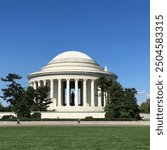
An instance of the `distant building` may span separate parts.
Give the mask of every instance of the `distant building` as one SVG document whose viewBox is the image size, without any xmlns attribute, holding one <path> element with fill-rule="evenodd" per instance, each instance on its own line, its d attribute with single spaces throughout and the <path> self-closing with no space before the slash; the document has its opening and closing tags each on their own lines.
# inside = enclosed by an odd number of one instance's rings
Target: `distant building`
<svg viewBox="0 0 167 150">
<path fill-rule="evenodd" d="M 49 95 L 53 102 L 48 109 L 48 110 L 52 112 L 48 112 L 42 113 L 42 118 L 83 118 L 89 116 L 100 118 L 104 117 L 104 109 L 105 103 L 106 93 L 102 93 L 101 89 L 97 85 L 96 80 L 100 77 L 105 76 L 113 79 L 117 79 L 116 75 L 108 71 L 107 67 L 103 68 L 98 65 L 94 60 L 87 55 L 81 52 L 75 51 L 68 51 L 63 53 L 62 53 L 57 56 L 53 59 L 45 66 L 38 72 L 33 73 L 28 76 L 29 84 L 36 89 L 40 86 L 46 85 L 50 86 L 50 95 Z"/>
</svg>

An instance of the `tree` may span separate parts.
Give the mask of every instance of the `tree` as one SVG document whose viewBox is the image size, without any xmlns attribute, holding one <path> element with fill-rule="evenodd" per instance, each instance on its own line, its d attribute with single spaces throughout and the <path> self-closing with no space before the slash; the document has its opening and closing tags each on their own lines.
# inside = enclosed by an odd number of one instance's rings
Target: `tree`
<svg viewBox="0 0 167 150">
<path fill-rule="evenodd" d="M 108 91 L 108 89 L 113 82 L 113 81 L 114 80 L 103 77 L 100 77 L 97 81 L 97 84 L 98 86 L 101 90 L 101 96 L 102 100 L 101 98 L 103 104 L 104 102 L 104 97 L 106 97 L 106 93 L 105 95 L 103 94 L 107 92 L 108 93 L 110 93 L 106 91 Z"/>
<path fill-rule="evenodd" d="M 4 95 L 0 97 L 2 98 L 8 103 L 12 110 L 13 111 L 16 113 L 19 118 L 29 118 L 31 115 L 31 109 L 30 111 L 31 106 L 34 102 L 33 103 L 34 98 L 33 91 L 34 93 L 34 89 L 31 87 L 29 87 L 26 89 L 21 86 L 22 85 L 18 83 L 15 81 L 21 79 L 21 76 L 18 75 L 14 73 L 10 73 L 5 77 L 7 78 L 1 78 L 1 80 L 8 83 L 7 86 L 7 88 L 3 89 L 2 88 L 3 94 Z"/>
<path fill-rule="evenodd" d="M 142 113 L 150 113 L 150 98 L 147 99 L 147 100 L 140 105 L 140 109 Z"/>
<path fill-rule="evenodd" d="M 137 104 L 137 100 L 135 96 L 137 93 L 136 89 L 134 88 L 125 88 L 124 91 L 124 96 L 123 101 L 124 101 L 123 105 L 124 104 L 122 108 L 123 111 L 122 112 L 121 117 L 140 118 L 139 114 L 140 112 L 139 106 Z"/>
<path fill-rule="evenodd" d="M 112 79 L 108 79 L 104 77 L 100 77 L 97 81 L 97 83 L 99 87 L 100 89 L 101 87 L 101 91 L 106 92 L 107 92 L 108 89 L 113 82 L 113 80 Z"/>
<path fill-rule="evenodd" d="M 111 81 L 109 82 L 113 84 L 109 84 L 111 85 L 107 87 L 107 96 L 108 94 L 106 102 L 105 111 L 110 111 L 112 113 L 112 117 L 117 118 L 119 118 L 121 114 L 121 110 L 123 105 L 122 102 L 123 104 L 123 89 L 121 85 L 116 81 L 111 82 Z"/>
<path fill-rule="evenodd" d="M 22 96 L 20 98 L 16 103 L 16 107 L 15 111 L 16 113 L 19 118 L 30 118 L 31 116 L 31 108 L 34 103 L 35 93 L 35 91 L 33 87 L 30 86 L 22 92 Z"/>
<path fill-rule="evenodd" d="M 0 103 L 0 112 L 10 112 L 11 111 L 11 107 L 9 106 L 3 106 L 1 102 Z"/>
<path fill-rule="evenodd" d="M 2 81 L 9 83 L 7 86 L 7 88 L 3 89 L 2 88 L 3 96 L 0 96 L 2 98 L 8 103 L 9 103 L 9 104 L 13 110 L 15 110 L 16 102 L 20 100 L 22 96 L 22 91 L 23 93 L 24 89 L 21 85 L 22 84 L 20 84 L 15 81 L 21 79 L 21 76 L 18 75 L 14 73 L 12 73 L 14 74 L 10 73 L 5 77 L 7 78 L 1 78 Z"/>
<path fill-rule="evenodd" d="M 105 78 L 106 77 L 101 77 L 103 78 L 99 78 L 97 83 L 100 88 L 102 88 L 104 89 L 102 90 L 107 92 L 107 96 L 106 103 L 105 111 L 110 112 L 110 114 L 109 116 L 116 118 L 138 118 L 139 116 L 139 108 L 137 104 L 135 94 L 137 94 L 137 92 L 135 88 L 123 88 L 120 83 L 114 80 Z"/>
<path fill-rule="evenodd" d="M 4 111 L 4 107 L 0 101 L 0 112 L 3 111 Z"/>
<path fill-rule="evenodd" d="M 13 108 L 11 109 L 16 113 L 19 118 L 27 118 L 31 117 L 31 111 L 33 110 L 42 111 L 46 111 L 49 106 L 50 103 L 52 103 L 50 98 L 48 98 L 48 96 L 50 89 L 48 86 L 38 87 L 36 90 L 32 87 L 27 87 L 27 89 L 24 88 L 18 83 L 15 81 L 21 79 L 21 76 L 20 76 L 16 74 L 9 73 L 6 77 L 7 78 L 1 78 L 2 81 L 9 83 L 8 85 L 7 83 L 7 88 L 3 89 L 2 88 L 3 96 L 0 97 L 2 98 L 9 103 L 9 108 Z"/>
<path fill-rule="evenodd" d="M 32 108 L 33 106 L 33 110 L 38 111 L 46 111 L 49 106 L 49 104 L 50 104 L 52 103 L 51 98 L 48 98 L 49 93 L 50 89 L 47 85 L 46 86 L 42 86 L 37 88 L 35 92 L 34 106 L 33 104 Z"/>
</svg>

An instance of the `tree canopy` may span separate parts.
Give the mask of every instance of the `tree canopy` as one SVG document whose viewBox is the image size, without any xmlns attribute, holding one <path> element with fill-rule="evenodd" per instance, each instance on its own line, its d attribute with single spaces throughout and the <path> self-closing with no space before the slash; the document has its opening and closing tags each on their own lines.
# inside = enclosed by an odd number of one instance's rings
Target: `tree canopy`
<svg viewBox="0 0 167 150">
<path fill-rule="evenodd" d="M 51 98 L 48 98 L 48 94 L 50 90 L 51 89 L 47 86 L 42 86 L 38 88 L 37 89 L 35 92 L 35 97 L 34 102 L 33 109 L 37 111 L 46 111 L 49 106 L 49 104 L 53 103 L 51 102 Z"/>
<path fill-rule="evenodd" d="M 17 80 L 21 79 L 21 76 L 18 75 L 14 73 L 12 73 L 14 74 L 10 73 L 5 77 L 7 78 L 1 78 L 1 80 L 8 83 L 7 88 L 3 89 L 2 88 L 3 96 L 0 96 L 2 98 L 14 108 L 16 104 L 16 103 L 20 98 L 22 95 L 23 90 L 24 92 L 24 88 L 20 85 L 22 84 L 17 83 Z"/>
<path fill-rule="evenodd" d="M 142 113 L 150 113 L 150 98 L 147 99 L 147 100 L 140 105 L 140 109 Z"/>
<path fill-rule="evenodd" d="M 10 106 L 11 110 L 15 112 L 19 118 L 29 118 L 31 115 L 31 111 L 46 111 L 50 103 L 52 103 L 50 99 L 48 97 L 50 89 L 48 86 L 46 86 L 38 87 L 36 90 L 32 87 L 23 88 L 21 85 L 22 84 L 17 83 L 17 80 L 20 80 L 21 78 L 22 77 L 14 73 L 10 73 L 5 77 L 7 78 L 1 78 L 1 80 L 8 83 L 7 86 L 7 88 L 2 89 L 3 96 L 1 96 L 8 104 L 9 102 L 9 108 Z"/>
<path fill-rule="evenodd" d="M 106 91 L 107 93 L 105 110 L 106 112 L 110 112 L 110 117 L 117 118 L 139 118 L 139 106 L 137 105 L 137 101 L 135 95 L 137 92 L 135 88 L 123 88 L 120 83 L 115 80 L 111 79 L 108 79 L 104 77 L 100 77 L 97 83 L 100 88 L 101 88 L 102 92 Z"/>
</svg>

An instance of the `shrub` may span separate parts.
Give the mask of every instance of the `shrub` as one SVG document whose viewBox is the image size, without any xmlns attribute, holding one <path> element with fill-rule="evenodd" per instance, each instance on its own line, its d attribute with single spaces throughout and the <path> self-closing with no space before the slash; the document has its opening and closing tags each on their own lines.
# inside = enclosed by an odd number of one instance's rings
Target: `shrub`
<svg viewBox="0 0 167 150">
<path fill-rule="evenodd" d="M 2 116 L 1 120 L 5 120 L 4 121 L 8 120 L 12 119 L 10 120 L 15 119 L 17 119 L 12 115 L 5 115 L 3 116 Z"/>
<path fill-rule="evenodd" d="M 20 121 L 41 121 L 41 119 L 39 118 L 21 118 Z"/>
<path fill-rule="evenodd" d="M 85 117 L 85 119 L 92 119 L 94 117 L 90 116 L 86 116 L 88 117 Z"/>
<path fill-rule="evenodd" d="M 88 116 L 83 119 L 80 120 L 91 121 L 94 119 L 92 116 Z"/>
<path fill-rule="evenodd" d="M 31 117 L 32 118 L 42 119 L 41 118 L 41 113 L 37 112 L 36 112 L 32 114 Z"/>
<path fill-rule="evenodd" d="M 139 113 L 136 117 L 138 120 L 142 120 L 142 118 Z"/>
<path fill-rule="evenodd" d="M 105 114 L 105 118 L 113 118 L 113 112 L 111 111 L 107 111 Z"/>
</svg>

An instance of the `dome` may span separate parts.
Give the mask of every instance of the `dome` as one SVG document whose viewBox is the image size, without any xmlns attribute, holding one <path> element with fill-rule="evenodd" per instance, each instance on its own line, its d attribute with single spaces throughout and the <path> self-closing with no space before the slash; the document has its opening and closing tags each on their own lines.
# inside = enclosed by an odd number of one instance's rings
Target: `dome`
<svg viewBox="0 0 167 150">
<path fill-rule="evenodd" d="M 50 63 L 65 62 L 86 62 L 84 61 L 89 62 L 95 63 L 95 62 L 92 58 L 85 54 L 81 52 L 75 51 L 66 51 L 68 52 L 64 52 L 56 56 L 55 58 L 50 61 Z"/>
<path fill-rule="evenodd" d="M 67 51 L 58 55 L 51 60 L 48 64 L 41 68 L 41 71 L 30 74 L 28 78 L 34 77 L 36 76 L 55 75 L 63 75 L 72 74 L 77 75 L 75 74 L 85 75 L 102 76 L 108 76 L 112 77 L 117 78 L 116 75 L 110 72 L 106 68 L 103 68 L 98 64 L 90 57 L 86 54 L 78 51 Z"/>
<path fill-rule="evenodd" d="M 59 71 L 57 72 L 64 71 L 89 71 L 87 70 L 93 71 L 97 71 L 101 70 L 101 67 L 90 57 L 88 55 L 81 52 L 75 51 L 66 51 L 68 52 L 64 52 L 58 55 L 49 62 L 46 66 L 41 69 L 41 71 L 45 72 L 52 71 Z"/>
</svg>

